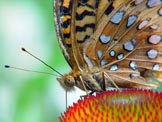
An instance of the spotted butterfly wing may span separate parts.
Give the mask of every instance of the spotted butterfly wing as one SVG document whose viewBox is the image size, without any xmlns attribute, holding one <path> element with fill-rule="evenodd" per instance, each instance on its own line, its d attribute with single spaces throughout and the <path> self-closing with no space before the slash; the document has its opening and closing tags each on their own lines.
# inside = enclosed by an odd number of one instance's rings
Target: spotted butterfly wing
<svg viewBox="0 0 162 122">
<path fill-rule="evenodd" d="M 130 88 L 154 88 L 158 86 L 155 82 L 151 82 L 152 76 L 160 81 L 162 81 L 162 34 L 162 2 L 158 0 L 88 0 L 55 0 L 55 10 L 57 33 L 59 38 L 59 42 L 62 49 L 65 57 L 72 69 L 72 70 L 69 74 L 65 74 L 62 78 L 57 78 L 61 84 L 65 89 L 69 90 L 73 89 L 73 86 L 76 86 L 83 90 L 100 91 L 105 90 L 105 88 L 112 87 L 121 88 L 119 87 Z"/>
<path fill-rule="evenodd" d="M 86 42 L 94 32 L 96 23 L 96 15 L 97 9 L 96 11 L 97 5 L 97 0 L 91 0 L 87 2 L 74 0 L 56 0 L 55 3 L 55 12 L 54 12 L 56 17 L 55 22 L 56 22 L 57 32 L 59 38 L 59 42 L 62 50 L 66 59 L 72 68 L 74 70 L 80 68 L 82 69 L 84 66 L 84 69 L 87 65 L 84 59 L 83 54 L 83 48 L 84 48 L 86 44 L 83 42 Z"/>
</svg>

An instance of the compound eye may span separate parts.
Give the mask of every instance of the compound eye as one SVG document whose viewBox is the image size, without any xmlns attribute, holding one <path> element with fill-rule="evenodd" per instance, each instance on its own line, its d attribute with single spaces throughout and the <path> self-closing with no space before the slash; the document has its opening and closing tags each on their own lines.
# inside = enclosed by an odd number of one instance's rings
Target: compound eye
<svg viewBox="0 0 162 122">
<path fill-rule="evenodd" d="M 73 77 L 69 77 L 65 78 L 65 85 L 69 87 L 73 87 L 75 85 L 75 81 Z"/>
</svg>

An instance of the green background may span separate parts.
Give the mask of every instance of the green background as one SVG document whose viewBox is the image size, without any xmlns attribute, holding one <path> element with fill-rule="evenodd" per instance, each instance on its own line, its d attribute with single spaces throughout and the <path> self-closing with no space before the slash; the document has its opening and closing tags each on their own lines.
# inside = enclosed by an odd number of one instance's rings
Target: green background
<svg viewBox="0 0 162 122">
<path fill-rule="evenodd" d="M 58 116 L 65 111 L 65 92 L 56 80 L 56 76 L 54 76 L 29 72 L 25 72 L 11 69 L 5 69 L 4 66 L 6 64 L 22 68 L 47 72 L 55 74 L 55 73 L 35 59 L 27 54 L 21 51 L 21 47 L 24 47 L 31 52 L 43 60 L 63 74 L 68 73 L 70 69 L 63 56 L 59 47 L 56 36 L 53 19 L 53 0 L 1 0 L 0 3 L 0 62 L 0 122 L 54 122 L 58 121 Z M 68 93 L 68 105 L 71 105 L 78 100 L 80 95 L 84 95 L 86 93 L 76 90 Z"/>
<path fill-rule="evenodd" d="M 56 36 L 53 19 L 53 0 L 0 0 L 0 61 L 0 122 L 54 122 L 58 121 L 58 117 L 65 111 L 65 92 L 56 79 L 56 76 L 41 74 L 30 72 L 26 72 L 10 69 L 5 69 L 4 66 L 6 64 L 17 67 L 22 68 L 41 71 L 57 74 L 51 70 L 29 55 L 21 51 L 21 47 L 25 48 L 43 60 L 63 74 L 70 72 L 70 68 L 66 62 L 59 47 Z M 68 105 L 71 105 L 80 98 L 78 97 L 86 93 L 82 92 L 78 91 L 80 90 L 76 90 L 68 93 Z"/>
</svg>

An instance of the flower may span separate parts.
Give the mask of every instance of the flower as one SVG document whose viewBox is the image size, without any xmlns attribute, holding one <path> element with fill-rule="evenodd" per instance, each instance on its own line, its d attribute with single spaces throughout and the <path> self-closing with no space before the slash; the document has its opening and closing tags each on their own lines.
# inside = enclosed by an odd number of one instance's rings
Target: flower
<svg viewBox="0 0 162 122">
<path fill-rule="evenodd" d="M 90 95 L 82 100 L 78 100 L 78 102 L 72 106 L 68 108 L 66 112 L 59 118 L 61 122 L 162 122 L 162 92 L 154 92 L 150 90 L 132 89 L 125 89 L 121 91 L 114 90 L 102 92 L 95 95 Z"/>
</svg>

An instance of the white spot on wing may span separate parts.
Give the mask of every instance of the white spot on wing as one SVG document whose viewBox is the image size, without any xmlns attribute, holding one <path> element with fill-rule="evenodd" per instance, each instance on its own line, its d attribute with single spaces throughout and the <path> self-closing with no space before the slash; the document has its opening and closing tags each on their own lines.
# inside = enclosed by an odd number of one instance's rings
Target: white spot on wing
<svg viewBox="0 0 162 122">
<path fill-rule="evenodd" d="M 115 56 L 116 52 L 113 50 L 110 51 L 110 56 L 113 57 Z"/>
<path fill-rule="evenodd" d="M 123 46 L 126 51 L 132 51 L 134 48 L 134 46 L 131 41 L 129 41 L 125 43 L 124 44 Z"/>
<path fill-rule="evenodd" d="M 124 53 L 123 55 L 122 53 L 118 55 L 117 58 L 119 60 L 120 60 L 124 57 Z"/>
<path fill-rule="evenodd" d="M 103 34 L 100 36 L 100 41 L 104 44 L 108 43 L 110 40 L 110 36 L 107 36 Z"/>
<path fill-rule="evenodd" d="M 159 11 L 159 15 L 162 16 L 162 7 Z"/>
<path fill-rule="evenodd" d="M 144 1 L 142 0 L 136 0 L 135 3 L 135 5 L 139 4 Z"/>
<path fill-rule="evenodd" d="M 158 71 L 159 69 L 160 71 L 160 67 L 161 68 L 159 64 L 155 64 L 154 66 L 153 64 L 152 70 Z"/>
<path fill-rule="evenodd" d="M 158 35 L 151 35 L 148 40 L 149 43 L 153 44 L 157 44 L 162 40 L 162 36 Z"/>
<path fill-rule="evenodd" d="M 149 23 L 150 19 L 149 17 L 148 19 L 147 19 L 143 21 L 139 24 L 138 29 L 142 29 L 144 27 Z"/>
<path fill-rule="evenodd" d="M 137 67 L 137 66 L 136 62 L 132 61 L 131 61 L 129 65 L 130 65 L 131 69 L 135 70 Z"/>
<path fill-rule="evenodd" d="M 97 51 L 98 58 L 101 58 L 102 56 L 102 51 L 100 50 Z"/>
<path fill-rule="evenodd" d="M 154 24 L 150 26 L 152 29 L 158 29 L 160 26 L 158 24 Z"/>
<path fill-rule="evenodd" d="M 88 66 L 92 68 L 93 66 L 93 65 L 90 59 L 89 60 L 89 56 L 88 58 L 85 54 L 84 57 L 84 58 L 88 65 Z"/>
<path fill-rule="evenodd" d="M 147 6 L 148 5 L 150 7 L 154 7 L 161 4 L 162 3 L 161 0 L 148 0 Z"/>
<path fill-rule="evenodd" d="M 155 59 L 157 57 L 158 53 L 158 51 L 154 49 L 150 49 L 152 50 L 147 51 L 147 55 L 149 59 Z"/>
<path fill-rule="evenodd" d="M 134 24 L 135 20 L 136 22 L 137 16 L 136 15 L 132 15 L 128 17 L 127 23 L 127 27 L 129 27 Z"/>
<path fill-rule="evenodd" d="M 110 21 L 115 24 L 119 24 L 121 21 L 123 17 L 124 13 L 123 11 L 120 11 L 116 12 L 113 16 Z"/>
<path fill-rule="evenodd" d="M 110 66 L 109 70 L 115 71 L 119 69 L 117 64 L 113 64 L 115 65 Z"/>
<path fill-rule="evenodd" d="M 101 61 L 101 66 L 103 66 L 109 63 L 108 62 L 108 61 L 104 59 Z"/>
</svg>

